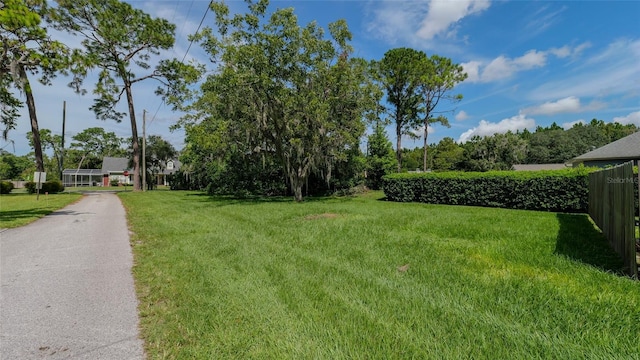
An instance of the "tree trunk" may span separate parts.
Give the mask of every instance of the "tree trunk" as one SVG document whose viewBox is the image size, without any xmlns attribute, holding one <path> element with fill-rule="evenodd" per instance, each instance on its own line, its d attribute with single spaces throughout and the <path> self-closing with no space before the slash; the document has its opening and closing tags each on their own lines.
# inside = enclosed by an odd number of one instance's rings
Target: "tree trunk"
<svg viewBox="0 0 640 360">
<path fill-rule="evenodd" d="M 293 192 L 294 198 L 296 202 L 303 202 L 303 187 L 305 183 L 305 177 L 301 176 L 301 173 L 303 173 L 303 169 L 299 168 L 296 170 L 292 169 L 292 173 L 289 176 L 291 191 Z"/>
<path fill-rule="evenodd" d="M 86 153 L 84 154 L 83 154 L 81 158 L 77 169 L 78 169 L 78 171 L 80 170 L 81 166 L 81 165 L 86 157 Z"/>
<path fill-rule="evenodd" d="M 428 148 L 427 144 L 428 130 L 428 120 L 425 120 L 424 140 L 423 157 L 423 171 L 427 171 Z"/>
<path fill-rule="evenodd" d="M 303 200 L 303 188 L 305 181 L 301 177 L 296 174 L 289 174 L 290 188 L 294 196 L 294 198 L 296 202 L 302 202 Z"/>
<path fill-rule="evenodd" d="M 396 150 L 397 168 L 397 172 L 399 173 L 401 172 L 402 150 L 401 146 L 402 128 L 401 124 L 396 118 L 396 133 L 397 137 Z"/>
<path fill-rule="evenodd" d="M 302 184 L 296 184 L 292 189 L 294 194 L 294 198 L 296 202 L 302 202 L 303 200 L 303 195 L 302 188 L 303 188 Z"/>
<path fill-rule="evenodd" d="M 134 182 L 133 191 L 140 191 L 142 190 L 140 177 L 141 173 L 140 166 L 140 149 L 138 141 L 138 136 L 136 119 L 131 88 L 131 84 L 125 79 L 125 90 L 127 98 L 129 112 L 131 125 L 132 137 L 132 160 L 134 168 L 133 171 L 133 178 Z"/>
<path fill-rule="evenodd" d="M 38 123 L 36 112 L 35 102 L 33 96 L 32 90 L 23 65 L 19 65 L 19 73 L 22 84 L 22 88 L 26 96 L 26 101 L 31 122 L 31 127 L 36 163 L 36 170 L 39 172 L 44 172 L 43 156 Z"/>
</svg>

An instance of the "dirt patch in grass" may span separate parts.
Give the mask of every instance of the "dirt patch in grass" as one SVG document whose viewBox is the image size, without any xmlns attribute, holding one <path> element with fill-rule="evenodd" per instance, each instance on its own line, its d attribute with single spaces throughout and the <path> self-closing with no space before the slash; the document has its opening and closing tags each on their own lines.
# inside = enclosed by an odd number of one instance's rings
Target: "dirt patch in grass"
<svg viewBox="0 0 640 360">
<path fill-rule="evenodd" d="M 324 213 L 322 214 L 316 214 L 308 215 L 303 218 L 306 220 L 310 220 L 327 219 L 331 219 L 336 218 L 340 215 L 333 213 Z"/>
</svg>

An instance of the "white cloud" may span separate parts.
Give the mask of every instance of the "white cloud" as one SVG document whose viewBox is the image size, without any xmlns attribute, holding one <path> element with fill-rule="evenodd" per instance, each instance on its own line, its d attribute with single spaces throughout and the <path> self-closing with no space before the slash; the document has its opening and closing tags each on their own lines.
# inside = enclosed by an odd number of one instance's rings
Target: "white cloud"
<svg viewBox="0 0 640 360">
<path fill-rule="evenodd" d="M 466 16 L 481 12 L 490 6 L 489 0 L 473 0 L 441 1 L 437 0 L 435 1 L 430 1 L 428 11 L 425 18 L 422 21 L 416 35 L 423 39 L 429 40 L 442 33 L 448 30 L 459 21 Z"/>
<path fill-rule="evenodd" d="M 563 129 L 567 130 L 573 127 L 574 125 L 579 124 L 586 124 L 586 122 L 582 119 L 580 119 L 575 121 L 562 123 L 562 125 L 561 125 Z"/>
<path fill-rule="evenodd" d="M 530 115 L 553 115 L 567 113 L 575 113 L 598 110 L 603 108 L 607 105 L 602 102 L 595 100 L 586 105 L 583 105 L 578 97 L 570 96 L 554 101 L 549 101 L 537 106 L 522 109 L 521 112 Z"/>
<path fill-rule="evenodd" d="M 631 124 L 633 124 L 637 126 L 640 126 L 640 111 L 636 111 L 629 114 L 625 116 L 613 118 L 612 122 L 617 122 L 624 125 Z"/>
<path fill-rule="evenodd" d="M 515 71 L 512 61 L 501 55 L 490 62 L 483 70 L 481 74 L 481 82 L 488 82 L 505 78 L 510 77 Z"/>
<path fill-rule="evenodd" d="M 428 12 L 428 4 L 424 3 L 392 2 L 390 1 L 372 2 L 374 7 L 370 12 L 373 19 L 367 24 L 367 30 L 375 35 L 391 43 L 395 43 L 401 40 L 403 41 L 414 38 L 417 25 L 421 20 L 421 14 Z"/>
<path fill-rule="evenodd" d="M 589 42 L 585 42 L 577 46 L 573 49 L 572 56 L 576 57 L 582 54 L 583 51 L 591 47 L 593 45 Z"/>
<path fill-rule="evenodd" d="M 496 123 L 489 122 L 485 120 L 481 120 L 477 127 L 470 129 L 462 134 L 457 141 L 463 143 L 469 140 L 474 136 L 490 136 L 496 133 L 505 133 L 509 131 L 515 132 L 516 131 L 525 129 L 531 129 L 535 127 L 535 120 L 531 118 L 527 118 L 523 113 L 510 118 L 504 119 Z"/>
<path fill-rule="evenodd" d="M 515 73 L 521 71 L 529 70 L 533 68 L 540 67 L 546 65 L 546 54 L 543 52 L 539 52 L 536 50 L 530 50 L 524 55 L 517 58 L 511 59 L 500 56 L 490 63 L 484 70 L 482 74 L 483 81 L 491 81 L 504 78 L 509 77 Z"/>
<path fill-rule="evenodd" d="M 560 48 L 552 48 L 548 50 L 549 53 L 559 58 L 564 58 L 571 57 L 575 58 L 580 56 L 584 50 L 592 46 L 590 42 L 585 42 L 581 44 L 574 47 L 573 48 L 567 45 Z"/>
<path fill-rule="evenodd" d="M 472 61 L 461 65 L 469 75 L 467 81 L 474 82 L 489 82 L 504 79 L 510 77 L 517 72 L 529 70 L 533 68 L 540 67 L 546 65 L 547 56 L 545 52 L 534 50 L 530 50 L 522 56 L 515 58 L 509 58 L 501 55 L 494 59 L 481 70 L 482 63 L 478 61 Z"/>
<path fill-rule="evenodd" d="M 522 56 L 513 60 L 514 65 L 519 68 L 526 70 L 531 69 L 536 67 L 540 67 L 545 65 L 547 56 L 545 52 L 542 52 L 534 50 L 530 50 Z"/>
<path fill-rule="evenodd" d="M 369 19 L 366 28 L 373 36 L 381 38 L 390 43 L 405 43 L 417 48 L 432 48 L 437 45 L 440 52 L 446 49 L 457 49 L 455 42 L 457 35 L 457 25 L 467 16 L 478 14 L 490 6 L 490 0 L 468 0 L 446 1 L 437 0 L 425 1 L 401 1 L 384 0 L 370 2 L 371 6 L 367 9 Z M 439 39 L 447 41 L 436 41 Z"/>
<path fill-rule="evenodd" d="M 560 48 L 553 48 L 549 49 L 549 52 L 559 58 L 565 58 L 571 55 L 572 53 L 571 48 L 567 45 L 564 46 Z"/>
<path fill-rule="evenodd" d="M 558 48 L 554 48 L 544 51 L 534 49 L 527 51 L 524 55 L 515 58 L 511 58 L 501 55 L 488 62 L 489 63 L 476 60 L 467 62 L 461 64 L 468 75 L 467 82 L 490 82 L 509 78 L 518 72 L 530 70 L 536 68 L 544 67 L 548 62 L 549 53 L 559 58 L 564 58 L 570 56 L 577 57 L 582 51 L 590 46 L 590 43 L 584 43 L 572 48 L 568 45 Z"/>
<path fill-rule="evenodd" d="M 463 68 L 464 72 L 466 72 L 468 76 L 466 80 L 464 81 L 471 82 L 478 82 L 480 81 L 480 77 L 479 68 L 482 64 L 481 62 L 477 61 L 471 61 L 466 63 L 462 63 L 461 65 Z"/>
<path fill-rule="evenodd" d="M 459 111 L 455 116 L 455 120 L 459 121 L 463 121 L 469 118 L 469 115 L 464 111 Z"/>
<path fill-rule="evenodd" d="M 577 112 L 581 109 L 580 99 L 574 96 L 570 96 L 559 100 L 554 102 L 546 102 L 538 106 L 532 108 L 524 109 L 523 112 L 533 115 L 539 114 L 546 115 L 550 115 L 564 113 L 572 113 Z"/>
</svg>

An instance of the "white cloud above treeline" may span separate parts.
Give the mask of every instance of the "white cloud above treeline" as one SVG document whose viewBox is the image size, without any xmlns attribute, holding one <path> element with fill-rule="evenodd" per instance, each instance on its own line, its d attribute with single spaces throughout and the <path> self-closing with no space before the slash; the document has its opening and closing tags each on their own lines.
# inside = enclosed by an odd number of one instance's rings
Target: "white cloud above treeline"
<svg viewBox="0 0 640 360">
<path fill-rule="evenodd" d="M 586 105 L 583 105 L 578 97 L 570 96 L 554 101 L 549 101 L 537 106 L 529 107 L 522 110 L 522 113 L 533 115 L 553 115 L 567 113 L 576 113 L 601 109 L 607 105 L 605 103 L 595 100 Z"/>
<path fill-rule="evenodd" d="M 526 117 L 523 113 L 509 118 L 504 119 L 496 123 L 483 120 L 481 120 L 477 126 L 467 131 L 460 135 L 458 142 L 464 143 L 476 135 L 481 137 L 493 135 L 497 133 L 515 132 L 519 130 L 532 129 L 536 126 L 535 119 Z"/>
<path fill-rule="evenodd" d="M 467 142 L 474 136 L 491 136 L 497 133 L 501 133 L 521 131 L 525 129 L 534 130 L 536 123 L 535 119 L 528 117 L 522 111 L 519 115 L 504 119 L 498 122 L 490 122 L 486 120 L 481 120 L 477 126 L 468 130 L 460 135 L 458 142 L 463 143 Z M 636 111 L 624 116 L 614 117 L 611 122 L 617 122 L 624 125 L 633 124 L 640 127 L 640 111 Z M 571 128 L 577 123 L 586 124 L 586 120 L 580 119 L 575 121 L 562 123 L 561 126 L 566 130 Z"/>
<path fill-rule="evenodd" d="M 612 121 L 617 122 L 624 125 L 633 124 L 637 126 L 640 126 L 640 111 L 636 111 L 629 114 L 625 116 L 618 117 L 614 117 Z"/>
<path fill-rule="evenodd" d="M 568 56 L 578 56 L 582 51 L 591 45 L 588 43 L 584 43 L 574 47 L 566 45 L 561 48 L 554 48 L 544 51 L 533 49 L 518 57 L 512 58 L 501 55 L 489 61 L 472 60 L 461 64 L 468 75 L 467 82 L 490 82 L 505 79 L 511 77 L 516 73 L 546 66 L 548 62 L 549 53 L 559 58 L 564 58 Z"/>
<path fill-rule="evenodd" d="M 562 123 L 561 125 L 564 130 L 566 130 L 571 129 L 574 125 L 579 124 L 586 124 L 586 123 L 583 119 L 579 119 L 579 120 L 568 122 Z"/>
</svg>

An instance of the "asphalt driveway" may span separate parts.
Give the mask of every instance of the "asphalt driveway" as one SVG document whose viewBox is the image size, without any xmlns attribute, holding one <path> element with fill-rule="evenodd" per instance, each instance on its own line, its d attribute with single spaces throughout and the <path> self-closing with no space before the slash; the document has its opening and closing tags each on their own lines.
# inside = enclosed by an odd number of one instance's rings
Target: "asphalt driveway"
<svg viewBox="0 0 640 360">
<path fill-rule="evenodd" d="M 91 193 L 84 196 L 82 200 L 24 227 L 6 230 L 0 233 L 0 359 L 141 359 L 145 356 L 138 331 L 137 301 L 131 272 L 132 256 L 124 209 L 117 195 L 108 193 Z"/>
</svg>

